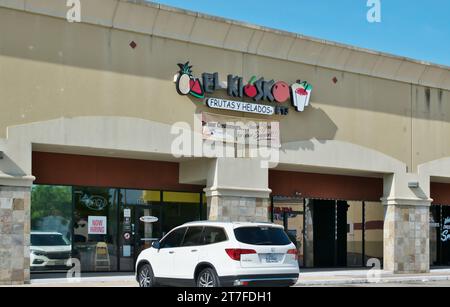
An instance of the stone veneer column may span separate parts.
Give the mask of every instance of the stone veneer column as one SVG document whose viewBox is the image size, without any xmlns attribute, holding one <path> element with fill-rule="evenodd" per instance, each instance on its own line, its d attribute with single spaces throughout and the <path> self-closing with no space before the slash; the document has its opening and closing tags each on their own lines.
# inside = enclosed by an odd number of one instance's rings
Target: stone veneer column
<svg viewBox="0 0 450 307">
<path fill-rule="evenodd" d="M 409 200 L 396 199 L 384 201 L 385 209 L 384 234 L 384 270 L 396 273 L 429 273 L 429 218 L 430 202 L 422 200 Z"/>
<path fill-rule="evenodd" d="M 263 167 L 260 160 L 247 158 L 218 158 L 211 161 L 209 166 L 207 182 L 207 188 L 204 189 L 207 199 L 208 219 L 215 221 L 238 221 L 261 222 L 268 222 L 270 218 L 269 212 L 270 206 L 270 195 L 271 191 L 268 187 L 268 169 Z"/>
<path fill-rule="evenodd" d="M 30 282 L 30 211 L 31 207 L 30 194 L 30 187 L 16 187 L 0 186 L 0 284 L 7 285 L 16 285 Z"/>
</svg>

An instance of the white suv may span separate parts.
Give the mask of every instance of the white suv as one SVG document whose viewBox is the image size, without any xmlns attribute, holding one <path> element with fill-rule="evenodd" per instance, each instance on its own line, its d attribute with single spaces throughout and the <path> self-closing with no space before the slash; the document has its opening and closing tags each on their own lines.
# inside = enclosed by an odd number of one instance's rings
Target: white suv
<svg viewBox="0 0 450 307">
<path fill-rule="evenodd" d="M 143 251 L 139 256 L 136 263 L 136 277 L 141 287 L 151 287 L 156 285 L 179 286 L 215 287 L 238 286 L 288 286 L 293 285 L 298 281 L 299 273 L 297 250 L 286 234 L 281 226 L 267 223 L 240 223 L 203 221 L 188 223 L 173 229 L 159 241 L 153 243 L 152 247 Z"/>
</svg>

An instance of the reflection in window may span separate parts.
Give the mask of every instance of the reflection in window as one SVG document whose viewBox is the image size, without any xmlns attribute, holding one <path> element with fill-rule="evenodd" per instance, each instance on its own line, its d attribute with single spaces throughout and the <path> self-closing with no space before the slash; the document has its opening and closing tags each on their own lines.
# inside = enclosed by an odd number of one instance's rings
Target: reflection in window
<svg viewBox="0 0 450 307">
<path fill-rule="evenodd" d="M 74 215 L 74 248 L 81 263 L 81 271 L 113 271 L 117 269 L 117 231 L 116 227 L 117 213 L 117 190 L 104 188 L 76 188 L 74 191 L 75 210 Z"/>
<path fill-rule="evenodd" d="M 363 256 L 363 228 L 362 221 L 363 203 L 359 201 L 348 201 L 347 222 L 348 225 L 347 230 L 347 266 L 362 266 Z"/>
<path fill-rule="evenodd" d="M 162 224 L 163 230 L 163 235 L 169 232 L 170 230 L 187 222 L 200 220 L 201 218 L 200 200 L 201 194 L 199 193 L 175 192 L 163 192 L 163 209 L 164 211 Z"/>
<path fill-rule="evenodd" d="M 286 232 L 292 242 L 296 245 L 299 264 L 300 266 L 304 266 L 304 239 L 303 232 L 304 228 L 303 203 L 303 199 L 297 198 L 274 198 L 273 211 L 273 222 L 278 225 L 287 226 Z"/>
<path fill-rule="evenodd" d="M 71 240 L 72 196 L 72 191 L 71 187 L 60 186 L 34 185 L 31 191 L 31 227 L 30 266 L 32 271 L 56 271 L 68 269 L 67 263 L 71 256 Z"/>
<path fill-rule="evenodd" d="M 379 202 L 365 202 L 365 246 L 366 264 L 369 259 L 374 258 L 378 258 L 382 265 L 383 253 L 383 239 L 384 209 L 383 205 Z"/>
<path fill-rule="evenodd" d="M 440 245 L 440 265 L 450 265 L 450 206 L 441 206 L 440 223 L 440 235 L 439 239 Z"/>
<path fill-rule="evenodd" d="M 162 215 L 160 202 L 161 196 L 161 191 L 141 190 L 132 190 L 125 189 L 120 190 L 119 199 L 119 244 L 120 266 L 120 271 L 133 271 L 135 258 L 145 249 L 150 248 L 152 242 L 161 238 L 161 217 Z M 141 218 L 150 217 L 156 218 L 154 222 L 147 222 Z"/>
<path fill-rule="evenodd" d="M 438 245 L 440 234 L 440 206 L 437 206 L 433 205 L 430 209 L 429 223 L 430 225 L 430 265 L 437 265 L 439 261 L 438 258 Z"/>
<path fill-rule="evenodd" d="M 204 233 L 203 234 L 203 238 L 204 236 L 203 242 L 205 245 L 219 243 L 227 240 L 227 237 L 224 231 L 224 229 L 216 227 L 205 227 Z"/>
</svg>

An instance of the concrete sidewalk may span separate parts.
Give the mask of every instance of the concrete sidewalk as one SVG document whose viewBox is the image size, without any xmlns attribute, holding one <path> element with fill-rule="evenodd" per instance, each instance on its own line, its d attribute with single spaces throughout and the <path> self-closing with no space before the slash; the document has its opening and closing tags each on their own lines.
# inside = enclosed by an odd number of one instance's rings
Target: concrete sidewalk
<svg viewBox="0 0 450 307">
<path fill-rule="evenodd" d="M 450 268 L 446 268 L 432 269 L 428 274 L 405 274 L 399 275 L 384 271 L 375 271 L 367 269 L 347 269 L 301 269 L 300 278 L 295 287 L 310 286 L 329 286 L 377 284 L 397 284 L 417 282 L 420 283 L 450 281 Z M 37 275 L 33 276 L 31 283 L 24 287 L 138 287 L 134 274 L 119 274 L 121 273 L 99 274 L 92 273 L 90 274 L 82 274 L 81 279 L 67 279 L 64 274 L 55 274 Z"/>
<path fill-rule="evenodd" d="M 83 273 L 79 279 L 75 278 L 67 279 L 65 274 L 37 274 L 33 276 L 30 284 L 22 286 L 25 287 L 137 287 L 138 285 L 135 279 L 135 275 L 132 273 L 122 274 L 124 273 L 107 273 L 103 274 L 93 273 Z"/>
<path fill-rule="evenodd" d="M 340 285 L 378 283 L 382 284 L 391 283 L 425 282 L 440 281 L 450 281 L 450 269 L 432 269 L 430 273 L 422 274 L 394 274 L 390 272 L 380 270 L 360 269 L 331 269 L 327 270 L 307 269 L 301 270 L 299 282 L 295 286 L 307 286 Z"/>
</svg>

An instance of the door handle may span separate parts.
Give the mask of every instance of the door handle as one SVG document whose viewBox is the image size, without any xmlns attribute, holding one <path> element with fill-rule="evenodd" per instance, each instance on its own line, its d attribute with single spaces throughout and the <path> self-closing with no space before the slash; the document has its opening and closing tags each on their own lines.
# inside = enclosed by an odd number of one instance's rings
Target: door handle
<svg viewBox="0 0 450 307">
<path fill-rule="evenodd" d="M 197 249 L 193 249 L 193 250 L 190 251 L 192 252 L 197 252 L 198 250 Z"/>
<path fill-rule="evenodd" d="M 169 251 L 169 254 L 174 254 L 176 252 L 172 251 Z"/>
</svg>

